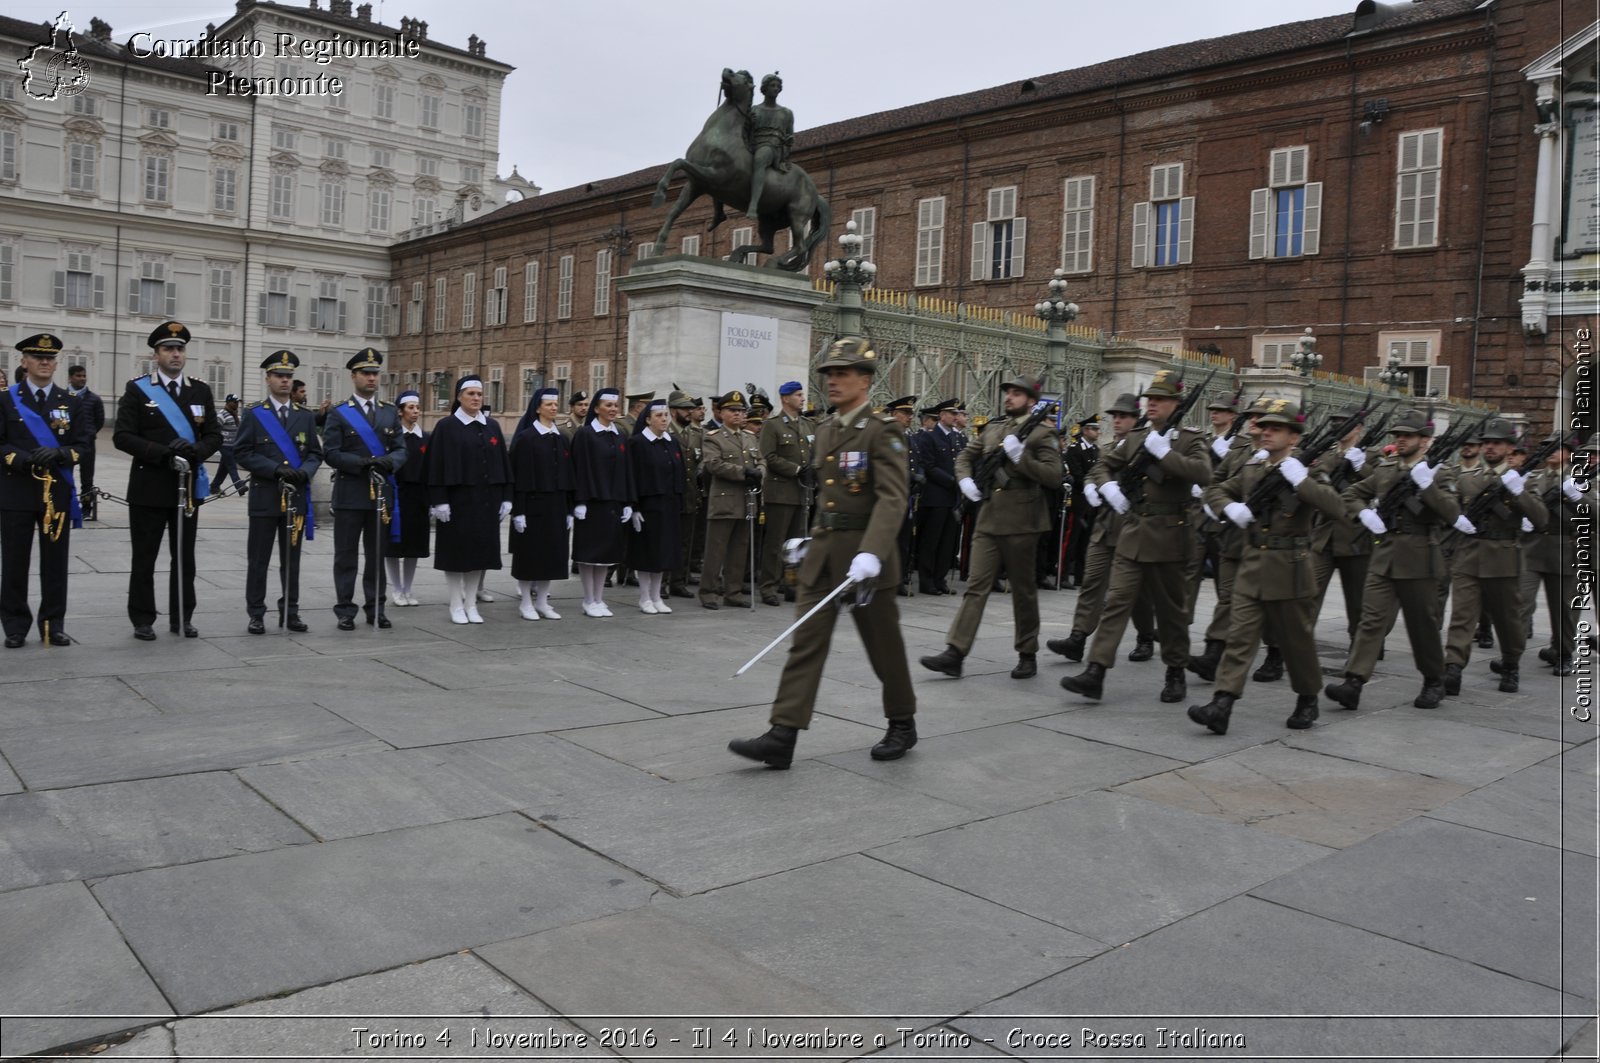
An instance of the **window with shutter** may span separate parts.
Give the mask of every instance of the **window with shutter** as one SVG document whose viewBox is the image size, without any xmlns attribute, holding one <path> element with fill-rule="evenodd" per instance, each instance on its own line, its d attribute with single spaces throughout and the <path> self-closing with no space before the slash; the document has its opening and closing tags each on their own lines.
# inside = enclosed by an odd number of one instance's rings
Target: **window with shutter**
<svg viewBox="0 0 1600 1063">
<path fill-rule="evenodd" d="M 1433 129 L 1399 134 L 1395 247 L 1401 249 L 1438 246 L 1438 222 L 1440 210 L 1443 129 Z"/>
<path fill-rule="evenodd" d="M 730 252 L 751 245 L 754 241 L 753 228 L 746 226 L 733 230 L 730 245 Z"/>
<path fill-rule="evenodd" d="M 1308 146 L 1272 150 L 1269 157 L 1268 187 L 1251 191 L 1250 207 L 1249 255 L 1251 259 L 1294 257 L 1317 254 L 1320 246 L 1319 236 L 1322 184 L 1306 182 L 1308 171 Z"/>
<path fill-rule="evenodd" d="M 574 262 L 574 255 L 564 255 L 558 261 L 558 284 L 557 319 L 564 320 L 571 318 Z"/>
<path fill-rule="evenodd" d="M 233 322 L 233 291 L 236 266 L 230 263 L 213 263 L 208 266 L 208 320 L 229 323 Z"/>
<path fill-rule="evenodd" d="M 1026 220 L 1016 217 L 1017 190 L 1014 185 L 989 190 L 987 196 L 987 219 L 973 225 L 972 280 L 1008 279 L 1021 276 L 1025 256 Z"/>
<path fill-rule="evenodd" d="M 537 321 L 538 305 L 538 287 L 540 263 L 531 259 L 524 266 L 523 319 L 526 324 Z"/>
<path fill-rule="evenodd" d="M 415 281 L 412 286 L 411 298 L 408 306 L 407 329 L 409 333 L 414 335 L 422 333 L 425 308 L 425 284 L 421 281 Z"/>
<path fill-rule="evenodd" d="M 1436 387 L 1440 396 L 1447 394 L 1449 379 L 1448 366 L 1438 365 L 1443 333 L 1437 330 L 1422 332 L 1388 332 L 1379 334 L 1377 347 L 1378 363 L 1369 379 L 1374 380 L 1391 366 L 1400 369 L 1408 378 L 1408 389 L 1413 396 L 1426 396 Z"/>
<path fill-rule="evenodd" d="M 700 255 L 701 239 L 699 235 L 683 237 L 681 245 L 681 253 L 685 255 Z"/>
<path fill-rule="evenodd" d="M 942 258 L 944 247 L 945 209 L 946 201 L 944 196 L 921 199 L 918 204 L 917 243 L 917 256 L 915 272 L 915 284 L 919 286 L 936 286 L 942 284 Z"/>
<path fill-rule="evenodd" d="M 290 293 L 290 277 L 288 273 L 280 271 L 268 271 L 266 278 L 266 290 L 260 294 L 260 314 L 259 323 L 267 327 L 284 328 L 293 328 L 295 323 L 294 300 Z"/>
<path fill-rule="evenodd" d="M 461 328 L 465 330 L 473 328 L 475 324 L 476 298 L 476 273 L 468 272 L 463 275 L 463 296 L 461 322 Z"/>
<path fill-rule="evenodd" d="M 445 330 L 447 321 L 447 307 L 446 303 L 448 283 L 447 278 L 442 276 L 435 279 L 434 306 L 434 317 L 433 328 L 436 333 Z"/>
<path fill-rule="evenodd" d="M 862 238 L 860 253 L 864 259 L 871 260 L 875 257 L 876 207 L 853 209 L 849 220 L 856 223 L 856 235 Z"/>
<path fill-rule="evenodd" d="M 1187 264 L 1192 261 L 1194 196 L 1183 197 L 1184 163 L 1153 165 L 1150 177 L 1151 200 L 1134 204 L 1131 264 L 1133 268 Z"/>
<path fill-rule="evenodd" d="M 0 242 L 0 302 L 15 302 L 15 294 L 14 277 L 16 254 L 16 245 L 8 240 Z"/>
<path fill-rule="evenodd" d="M 597 253 L 595 263 L 595 284 L 593 310 L 595 316 L 603 316 L 609 313 L 611 274 L 611 251 L 602 250 Z M 698 236 L 693 238 L 698 244 Z"/>
<path fill-rule="evenodd" d="M 1063 225 L 1061 268 L 1067 273 L 1083 273 L 1092 270 L 1095 181 L 1093 176 L 1067 177 L 1064 182 Z"/>
</svg>

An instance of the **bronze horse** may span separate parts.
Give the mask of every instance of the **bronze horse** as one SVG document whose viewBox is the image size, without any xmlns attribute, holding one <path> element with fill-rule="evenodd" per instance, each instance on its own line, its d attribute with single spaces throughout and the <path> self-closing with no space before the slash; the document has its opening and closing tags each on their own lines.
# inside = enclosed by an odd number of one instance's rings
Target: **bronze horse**
<svg viewBox="0 0 1600 1063">
<path fill-rule="evenodd" d="M 664 204 L 670 182 L 680 171 L 688 179 L 655 239 L 656 247 L 664 248 L 674 222 L 700 195 L 712 195 L 716 210 L 708 228 L 713 229 L 726 218 L 725 207 L 731 203 L 738 210 L 747 205 L 752 184 L 753 156 L 745 141 L 745 125 L 755 90 L 750 72 L 723 69 L 721 81 L 723 100 L 710 116 L 684 156 L 670 164 L 658 182 L 652 205 Z M 831 223 L 831 209 L 803 168 L 791 162 L 785 171 L 769 173 L 764 186 L 757 216 L 759 243 L 734 248 L 728 259 L 740 263 L 752 252 L 772 255 L 776 231 L 787 226 L 792 236 L 791 251 L 767 259 L 768 266 L 796 272 L 804 270 L 816 245 L 826 237 Z"/>
</svg>

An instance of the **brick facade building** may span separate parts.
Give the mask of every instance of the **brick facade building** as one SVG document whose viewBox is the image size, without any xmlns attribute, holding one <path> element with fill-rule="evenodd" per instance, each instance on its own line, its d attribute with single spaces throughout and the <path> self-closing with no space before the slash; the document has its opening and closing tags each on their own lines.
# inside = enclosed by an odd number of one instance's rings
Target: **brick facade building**
<svg viewBox="0 0 1600 1063">
<path fill-rule="evenodd" d="M 1277 365 L 1306 327 L 1314 328 L 1326 371 L 1372 376 L 1396 356 L 1421 388 L 1502 405 L 1549 424 L 1549 397 L 1572 379 L 1572 330 L 1592 324 L 1600 300 L 1595 247 L 1546 263 L 1572 290 L 1532 312 L 1524 273 L 1541 258 L 1534 240 L 1536 164 L 1550 97 L 1558 103 L 1557 145 L 1579 141 L 1575 115 L 1595 113 L 1593 10 L 1570 0 L 1437 0 L 1391 6 L 1363 0 L 1357 12 L 1201 41 L 811 129 L 797 136 L 794 154 L 833 204 L 835 238 L 852 217 L 866 236 L 880 287 L 1026 312 L 1056 267 L 1065 269 L 1082 323 L 1156 347 L 1215 349 L 1241 365 Z M 669 249 L 649 245 L 666 211 L 649 205 L 659 167 L 516 203 L 472 223 L 393 247 L 392 274 L 406 301 L 391 352 L 400 379 L 424 383 L 469 369 L 484 374 L 497 406 L 521 408 L 525 380 L 590 391 L 600 383 L 659 389 L 667 380 L 619 380 L 626 363 L 626 306 L 610 285 L 633 257 L 667 252 L 720 256 L 749 237 L 738 209 L 715 231 L 704 199 L 679 219 Z M 1560 216 L 1565 195 L 1560 164 L 1546 186 Z M 804 116 L 804 85 L 788 101 Z M 686 143 L 699 116 L 683 115 Z"/>
</svg>

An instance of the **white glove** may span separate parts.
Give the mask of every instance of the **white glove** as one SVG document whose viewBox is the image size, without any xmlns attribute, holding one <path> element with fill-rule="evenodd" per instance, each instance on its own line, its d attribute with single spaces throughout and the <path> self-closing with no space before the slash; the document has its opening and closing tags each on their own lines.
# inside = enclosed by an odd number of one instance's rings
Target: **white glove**
<svg viewBox="0 0 1600 1063">
<path fill-rule="evenodd" d="M 1297 488 L 1306 479 L 1307 470 L 1303 463 L 1298 459 L 1291 456 L 1284 459 L 1278 466 L 1279 472 L 1290 485 Z"/>
<path fill-rule="evenodd" d="M 584 504 L 578 504 L 573 511 L 573 517 L 580 521 L 586 519 L 587 515 L 587 506 Z"/>
<path fill-rule="evenodd" d="M 1352 447 L 1343 453 L 1343 457 L 1349 462 L 1353 469 L 1358 471 L 1363 468 L 1366 460 L 1365 452 L 1360 447 Z"/>
<path fill-rule="evenodd" d="M 1008 459 L 1014 464 L 1019 463 L 1024 453 L 1024 443 L 1014 435 L 1008 435 L 1002 439 L 1002 446 Z"/>
<path fill-rule="evenodd" d="M 1530 519 L 1526 517 L 1521 519 L 1521 531 L 1529 533 L 1534 532 L 1535 528 Z"/>
<path fill-rule="evenodd" d="M 1208 518 L 1214 521 L 1219 519 L 1216 514 L 1211 508 L 1208 503 L 1202 503 L 1202 510 Z"/>
<path fill-rule="evenodd" d="M 526 533 L 526 516 L 519 514 L 512 518 L 512 525 L 515 531 L 519 533 Z"/>
<path fill-rule="evenodd" d="M 1091 482 L 1085 485 L 1083 493 L 1092 507 L 1098 508 L 1103 505 L 1104 500 L 1097 485 Z"/>
<path fill-rule="evenodd" d="M 1203 498 L 1203 489 L 1197 484 L 1191 484 L 1191 497 L 1197 500 Z"/>
<path fill-rule="evenodd" d="M 1358 515 L 1359 519 L 1364 526 L 1375 535 L 1383 535 L 1387 530 L 1386 524 L 1374 509 L 1362 509 Z"/>
<path fill-rule="evenodd" d="M 1227 453 L 1231 446 L 1231 442 L 1228 438 L 1219 436 L 1214 438 L 1211 446 L 1211 450 L 1218 459 L 1222 459 Z"/>
<path fill-rule="evenodd" d="M 1499 479 L 1512 496 L 1519 496 L 1523 491 L 1526 478 L 1514 469 L 1508 469 Z"/>
<path fill-rule="evenodd" d="M 631 515 L 632 528 L 636 532 L 641 531 L 644 521 L 642 513 L 636 512 Z"/>
<path fill-rule="evenodd" d="M 1253 522 L 1255 518 L 1249 507 L 1242 502 L 1234 501 L 1228 503 L 1224 508 L 1224 515 L 1238 526 L 1242 528 Z"/>
<path fill-rule="evenodd" d="M 621 514 L 620 521 L 622 523 L 627 523 L 631 521 L 634 515 L 634 512 L 631 506 L 624 506 Z"/>
<path fill-rule="evenodd" d="M 1435 479 L 1435 469 L 1425 461 L 1420 461 L 1411 467 L 1410 477 L 1419 489 L 1425 490 L 1432 485 Z"/>
<path fill-rule="evenodd" d="M 859 582 L 875 579 L 881 573 L 881 561 L 874 555 L 867 552 L 861 552 L 854 557 L 847 572 L 848 577 Z"/>
<path fill-rule="evenodd" d="M 505 501 L 500 504 L 498 512 L 498 520 L 504 521 L 506 517 L 510 515 L 512 508 L 512 502 Z"/>
<path fill-rule="evenodd" d="M 960 480 L 958 485 L 963 495 L 971 501 L 976 502 L 981 501 L 982 493 L 971 477 L 965 477 Z"/>
<path fill-rule="evenodd" d="M 1476 534 L 1476 526 L 1464 515 L 1460 515 L 1456 519 L 1453 525 L 1455 529 L 1463 534 L 1470 535 Z"/>
<path fill-rule="evenodd" d="M 568 514 L 565 521 L 566 530 L 571 531 L 573 527 L 574 521 L 573 515 Z"/>
<path fill-rule="evenodd" d="M 449 504 L 432 505 L 429 510 L 430 516 L 439 523 L 447 523 L 451 518 L 451 508 Z"/>
<path fill-rule="evenodd" d="M 1143 448 L 1153 456 L 1158 461 L 1166 456 L 1171 450 L 1171 445 L 1166 433 L 1160 433 L 1152 431 L 1146 434 L 1143 441 Z"/>
<path fill-rule="evenodd" d="M 1118 484 L 1113 481 L 1107 481 L 1100 489 L 1101 496 L 1117 513 L 1126 514 L 1132 506 Z"/>
<path fill-rule="evenodd" d="M 1562 492 L 1568 499 L 1574 502 L 1582 502 L 1586 485 L 1580 486 L 1575 479 L 1568 477 L 1561 485 Z"/>
<path fill-rule="evenodd" d="M 787 540 L 783 544 L 785 563 L 791 566 L 798 566 L 804 561 L 811 539 L 807 538 L 794 538 Z"/>
<path fill-rule="evenodd" d="M 1267 460 L 1269 456 L 1267 451 L 1263 449 L 1259 449 L 1252 454 L 1251 461 L 1259 463 Z"/>
</svg>

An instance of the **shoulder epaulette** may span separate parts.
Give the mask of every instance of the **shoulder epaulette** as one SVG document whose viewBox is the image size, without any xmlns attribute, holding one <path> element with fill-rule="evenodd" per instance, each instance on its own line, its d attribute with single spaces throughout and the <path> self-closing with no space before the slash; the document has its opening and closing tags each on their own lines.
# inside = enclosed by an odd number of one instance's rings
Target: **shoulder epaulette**
<svg viewBox="0 0 1600 1063">
<path fill-rule="evenodd" d="M 885 424 L 890 424 L 897 423 L 896 417 L 891 413 L 883 413 L 878 415 L 878 419 Z"/>
</svg>

